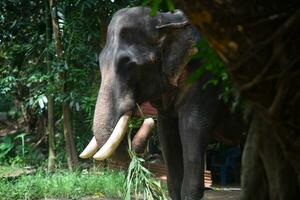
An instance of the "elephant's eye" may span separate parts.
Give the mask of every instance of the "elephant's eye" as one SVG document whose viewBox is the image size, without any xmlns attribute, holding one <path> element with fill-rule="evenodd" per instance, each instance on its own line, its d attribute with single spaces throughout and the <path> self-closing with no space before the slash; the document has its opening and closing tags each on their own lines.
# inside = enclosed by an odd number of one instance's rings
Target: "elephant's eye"
<svg viewBox="0 0 300 200">
<path fill-rule="evenodd" d="M 121 57 L 118 62 L 118 68 L 122 68 L 124 69 L 128 68 L 132 68 L 137 65 L 136 61 L 135 61 L 129 57 L 127 56 L 123 56 L 125 57 Z"/>
<path fill-rule="evenodd" d="M 136 62 L 133 61 L 130 57 L 126 56 L 121 56 L 123 57 L 120 57 L 118 62 L 117 69 L 118 73 L 123 75 L 124 76 L 129 76 L 131 72 L 135 70 L 137 65 Z"/>
<path fill-rule="evenodd" d="M 124 56 L 120 58 L 118 63 L 119 67 L 121 67 L 129 64 L 130 62 L 130 58 L 128 56 Z"/>
</svg>

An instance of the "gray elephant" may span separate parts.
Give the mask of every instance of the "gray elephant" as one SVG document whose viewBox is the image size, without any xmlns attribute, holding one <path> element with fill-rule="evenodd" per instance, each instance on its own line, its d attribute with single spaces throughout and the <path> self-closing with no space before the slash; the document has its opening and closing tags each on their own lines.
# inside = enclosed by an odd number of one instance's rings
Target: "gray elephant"
<svg viewBox="0 0 300 200">
<path fill-rule="evenodd" d="M 230 125 L 242 124 L 241 120 L 237 120 L 230 113 L 223 102 L 217 99 L 222 88 L 210 85 L 203 89 L 204 84 L 212 77 L 208 71 L 198 80 L 191 84 L 187 83 L 187 79 L 201 64 L 200 60 L 190 58 L 197 50 L 194 45 L 200 40 L 199 34 L 189 22 L 184 14 L 178 10 L 166 13 L 159 12 L 154 16 L 149 15 L 150 9 L 142 7 L 120 9 L 113 17 L 109 25 L 106 44 L 100 55 L 100 67 L 102 79 L 94 116 L 93 131 L 95 136 L 82 154 L 83 159 L 94 155 L 95 159 L 102 160 L 108 158 L 117 147 L 124 136 L 131 113 L 135 110 L 136 105 L 148 101 L 158 109 L 158 132 L 163 154 L 168 171 L 168 188 L 170 196 L 174 200 L 185 199 L 183 200 L 202 199 L 204 190 L 204 155 L 210 135 L 216 130 L 225 129 L 230 129 L 230 134 L 241 133 L 241 128 L 232 129 Z"/>
</svg>

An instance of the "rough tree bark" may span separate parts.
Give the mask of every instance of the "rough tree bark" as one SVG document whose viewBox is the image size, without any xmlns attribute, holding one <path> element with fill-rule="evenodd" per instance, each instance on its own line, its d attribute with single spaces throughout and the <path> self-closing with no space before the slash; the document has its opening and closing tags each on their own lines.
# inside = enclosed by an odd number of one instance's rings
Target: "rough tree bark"
<svg viewBox="0 0 300 200">
<path fill-rule="evenodd" d="M 73 134 L 72 129 L 72 113 L 70 108 L 68 104 L 67 103 L 63 103 L 62 107 L 63 111 L 63 116 L 64 132 L 65 142 L 67 155 L 68 167 L 71 171 L 72 170 L 76 167 L 78 161 Z"/>
<path fill-rule="evenodd" d="M 239 89 L 242 96 L 251 103 L 255 110 L 255 116 L 252 121 L 251 130 L 248 136 L 243 157 L 242 183 L 243 191 L 242 199 L 297 199 L 300 195 L 300 88 L 299 52 L 300 34 L 300 4 L 299 0 L 275 1 L 227 0 L 215 0 L 211 1 L 197 0 L 174 0 L 177 7 L 183 9 L 192 22 L 209 41 L 220 57 L 228 66 L 229 74 Z"/>
<path fill-rule="evenodd" d="M 75 168 L 78 161 L 75 145 L 72 130 L 72 112 L 67 102 L 64 101 L 62 104 L 63 118 L 64 130 L 64 134 L 66 149 L 67 155 L 68 167 L 71 171 Z M 59 29 L 58 19 L 56 15 L 55 7 L 54 3 L 56 2 L 53 0 L 49 0 L 50 9 L 51 9 L 52 24 L 55 41 L 56 55 L 58 59 L 62 59 L 63 52 L 63 48 L 61 40 L 61 35 Z M 66 79 L 66 75 L 64 72 L 60 73 L 60 77 L 62 80 Z M 62 86 L 62 92 L 66 92 L 66 85 L 65 82 Z"/>
<path fill-rule="evenodd" d="M 54 113 L 54 98 L 52 94 L 51 93 L 48 97 L 48 118 L 47 122 L 48 140 L 48 170 L 53 171 L 55 168 L 56 153 L 55 152 L 55 138 Z"/>
<path fill-rule="evenodd" d="M 55 161 L 56 157 L 55 150 L 55 140 L 54 111 L 54 98 L 52 94 L 49 94 L 47 98 L 48 99 L 47 114 L 48 112 L 47 124 L 48 144 L 48 170 L 52 171 L 53 170 L 55 169 Z M 50 62 L 50 56 L 48 48 L 49 45 L 51 40 L 51 31 L 52 33 L 51 27 L 50 10 L 48 1 L 45 1 L 46 15 L 45 19 L 46 29 L 46 44 L 47 48 L 46 57 L 47 70 L 49 73 L 51 69 Z M 53 83 L 50 79 L 49 84 Z"/>
</svg>

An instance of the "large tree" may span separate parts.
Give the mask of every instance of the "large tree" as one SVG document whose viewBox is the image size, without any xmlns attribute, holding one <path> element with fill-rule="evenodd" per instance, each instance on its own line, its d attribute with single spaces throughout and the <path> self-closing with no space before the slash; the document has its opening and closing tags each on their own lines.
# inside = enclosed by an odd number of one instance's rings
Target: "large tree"
<svg viewBox="0 0 300 200">
<path fill-rule="evenodd" d="M 296 0 L 279 1 L 221 0 L 208 1 L 200 0 L 174 0 L 175 4 L 186 12 L 192 22 L 208 40 L 220 57 L 228 66 L 229 74 L 244 98 L 251 103 L 255 111 L 252 120 L 242 160 L 242 182 L 243 192 L 242 199 L 295 199 L 300 196 L 300 78 L 299 64 L 300 60 L 299 52 L 300 34 L 300 2 Z"/>
</svg>

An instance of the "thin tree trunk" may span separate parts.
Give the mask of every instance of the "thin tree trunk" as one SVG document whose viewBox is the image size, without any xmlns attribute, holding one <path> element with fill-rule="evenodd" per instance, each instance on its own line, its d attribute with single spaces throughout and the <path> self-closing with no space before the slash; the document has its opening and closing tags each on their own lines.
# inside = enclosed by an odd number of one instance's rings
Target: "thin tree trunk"
<svg viewBox="0 0 300 200">
<path fill-rule="evenodd" d="M 70 170 L 73 170 L 76 166 L 78 161 L 77 156 L 74 140 L 72 132 L 72 113 L 70 108 L 68 104 L 64 103 L 63 103 L 62 107 L 63 111 L 64 127 L 64 132 L 65 142 L 67 155 L 68 166 Z"/>
<path fill-rule="evenodd" d="M 74 169 L 78 161 L 75 146 L 72 130 L 72 119 L 71 114 L 72 112 L 67 102 L 63 102 L 62 105 L 64 124 L 64 133 L 66 149 L 67 154 L 68 166 L 69 169 L 72 170 Z M 54 4 L 54 0 L 49 0 L 49 4 L 51 9 L 52 23 L 55 40 L 56 55 L 58 59 L 62 59 L 63 45 L 62 47 L 61 39 L 61 35 L 59 29 L 58 19 L 55 12 L 53 12 L 54 8 L 55 8 Z M 65 73 L 60 73 L 60 77 L 62 80 L 67 78 Z M 62 92 L 66 93 L 66 85 L 65 82 L 62 86 Z"/>
<path fill-rule="evenodd" d="M 55 168 L 56 153 L 55 152 L 55 136 L 54 115 L 54 98 L 52 94 L 49 94 L 47 98 L 48 100 L 48 105 L 47 109 L 48 115 L 47 123 L 48 141 L 48 170 L 53 171 Z M 50 61 L 50 56 L 48 47 L 50 43 L 51 39 L 51 27 L 50 29 L 51 23 L 49 5 L 47 1 L 45 1 L 46 13 L 46 47 L 47 45 L 46 58 L 47 68 L 48 74 L 51 70 Z M 49 80 L 49 85 L 53 84 L 53 80 Z"/>
<path fill-rule="evenodd" d="M 54 4 L 55 0 L 49 0 L 50 9 L 52 22 L 52 25 L 54 37 L 55 42 L 56 56 L 59 59 L 61 59 L 62 55 L 63 49 L 61 41 L 61 35 L 59 31 L 59 26 Z"/>
<path fill-rule="evenodd" d="M 55 152 L 55 141 L 54 116 L 54 99 L 53 95 L 50 94 L 48 97 L 48 154 L 49 152 L 48 159 L 48 170 L 53 171 L 55 168 L 56 153 Z"/>
</svg>

